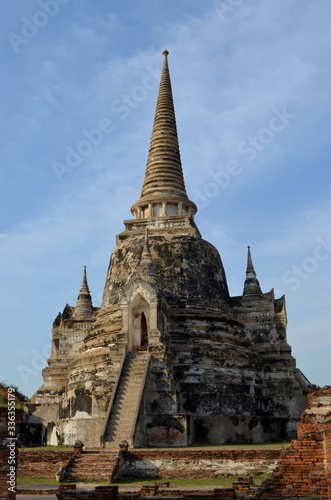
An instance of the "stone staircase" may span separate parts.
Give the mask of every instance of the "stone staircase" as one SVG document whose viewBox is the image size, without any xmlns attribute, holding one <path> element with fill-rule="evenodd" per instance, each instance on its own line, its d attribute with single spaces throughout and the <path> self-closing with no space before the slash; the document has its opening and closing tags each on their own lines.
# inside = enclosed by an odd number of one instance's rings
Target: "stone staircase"
<svg viewBox="0 0 331 500">
<path fill-rule="evenodd" d="M 103 450 L 101 451 L 84 451 L 73 459 L 71 459 L 70 463 L 66 468 L 64 479 L 65 482 L 96 481 L 107 481 L 112 482 L 117 468 L 117 451 Z"/>
<path fill-rule="evenodd" d="M 125 360 L 117 389 L 109 417 L 104 437 L 104 443 L 106 448 L 118 449 L 119 443 L 125 439 L 132 447 L 132 436 L 136 422 L 137 413 L 139 409 L 141 394 L 144 388 L 146 370 L 148 369 L 149 355 L 146 351 L 136 351 L 128 353 Z"/>
</svg>

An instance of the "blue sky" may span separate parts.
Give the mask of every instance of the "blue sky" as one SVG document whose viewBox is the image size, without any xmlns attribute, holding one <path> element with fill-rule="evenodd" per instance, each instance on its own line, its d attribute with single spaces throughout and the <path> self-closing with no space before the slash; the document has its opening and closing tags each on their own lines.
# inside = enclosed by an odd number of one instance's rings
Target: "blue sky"
<svg viewBox="0 0 331 500">
<path fill-rule="evenodd" d="M 16 385 L 29 397 L 42 383 L 41 370 L 47 363 L 52 321 L 67 303 L 75 305 L 85 264 L 95 307 L 100 305 L 109 257 L 115 245 L 115 235 L 123 230 L 122 220 L 132 218 L 128 207 L 138 199 L 144 174 L 164 49 L 168 49 L 183 168 L 189 197 L 200 206 L 196 220 L 203 237 L 215 245 L 221 254 L 231 295 L 241 295 L 245 276 L 247 245 L 251 246 L 253 261 L 263 292 L 274 288 L 277 296 L 286 295 L 288 318 L 288 340 L 299 367 L 311 382 L 322 386 L 331 383 L 331 309 L 330 305 L 331 251 L 330 96 L 331 3 L 327 0 L 157 0 L 108 1 L 104 0 L 9 0 L 1 2 L 0 93 L 2 114 L 0 137 L 2 154 L 0 212 L 0 293 L 2 353 L 0 379 Z"/>
</svg>

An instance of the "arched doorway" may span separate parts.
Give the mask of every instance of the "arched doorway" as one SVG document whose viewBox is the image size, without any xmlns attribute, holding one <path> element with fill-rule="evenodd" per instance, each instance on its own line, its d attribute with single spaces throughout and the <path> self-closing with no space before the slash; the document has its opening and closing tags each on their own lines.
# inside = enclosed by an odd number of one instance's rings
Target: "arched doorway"
<svg viewBox="0 0 331 500">
<path fill-rule="evenodd" d="M 149 312 L 149 305 L 147 301 L 139 294 L 135 298 L 131 303 L 129 309 L 129 314 L 128 351 L 143 350 L 147 349 L 148 343 Z"/>
</svg>

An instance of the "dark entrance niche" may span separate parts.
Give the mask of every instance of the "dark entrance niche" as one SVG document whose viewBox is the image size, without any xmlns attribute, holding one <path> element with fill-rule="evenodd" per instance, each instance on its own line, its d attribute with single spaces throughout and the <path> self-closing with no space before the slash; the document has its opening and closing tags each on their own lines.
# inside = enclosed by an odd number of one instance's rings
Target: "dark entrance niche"
<svg viewBox="0 0 331 500">
<path fill-rule="evenodd" d="M 146 317 L 144 313 L 142 313 L 141 316 L 141 347 L 147 347 L 148 343 L 147 326 L 147 322 Z"/>
</svg>

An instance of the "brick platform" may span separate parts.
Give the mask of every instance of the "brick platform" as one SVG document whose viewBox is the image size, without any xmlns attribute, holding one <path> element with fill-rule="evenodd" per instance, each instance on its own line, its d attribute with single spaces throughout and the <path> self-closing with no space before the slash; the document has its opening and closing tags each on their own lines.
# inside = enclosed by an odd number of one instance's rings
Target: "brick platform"
<svg viewBox="0 0 331 500">
<path fill-rule="evenodd" d="M 111 500 L 147 500 L 153 497 L 165 497 L 169 500 L 234 500 L 241 497 L 237 496 L 234 488 L 222 488 L 212 489 L 207 491 L 203 490 L 191 490 L 187 491 L 163 488 L 156 485 L 154 486 L 148 485 L 142 486 L 139 492 L 120 493 L 117 486 L 98 486 L 92 491 L 87 491 L 76 489 L 74 484 L 61 486 L 57 496 L 59 500 L 88 499 Z"/>
<path fill-rule="evenodd" d="M 46 451 L 40 450 L 37 451 L 25 449 L 23 451 L 19 449 L 18 462 L 18 475 L 21 477 L 32 477 L 51 478 L 55 478 L 56 473 L 64 466 L 66 466 L 69 462 L 70 458 L 73 458 L 77 453 L 73 450 Z"/>
<path fill-rule="evenodd" d="M 309 397 L 308 407 L 302 416 L 297 440 L 292 441 L 291 445 L 285 450 L 284 454 L 272 476 L 263 483 L 254 498 L 263 500 L 272 499 L 331 499 L 331 387 L 327 387 L 322 390 L 312 393 Z"/>
<path fill-rule="evenodd" d="M 275 449 L 224 449 L 220 448 L 210 449 L 191 449 L 167 449 L 163 450 L 157 449 L 127 451 L 123 453 L 124 461 L 124 471 L 122 468 L 122 475 L 141 477 L 149 477 L 170 478 L 175 477 L 179 479 L 208 478 L 232 476 L 254 475 L 261 473 L 271 473 L 276 467 L 281 456 L 281 448 Z"/>
<path fill-rule="evenodd" d="M 265 450 L 261 449 L 234 450 L 228 449 L 199 449 L 164 449 L 138 450 L 123 452 L 123 462 L 120 474 L 138 477 L 173 478 L 204 478 L 251 475 L 259 473 L 270 472 L 275 469 L 281 456 L 281 448 Z M 18 473 L 19 477 L 35 477 L 54 478 L 61 467 L 66 466 L 66 480 L 72 481 L 105 480 L 111 481 L 116 464 L 116 451 L 107 450 L 87 451 L 77 454 L 74 450 L 62 451 L 39 451 L 25 450 L 19 452 Z"/>
</svg>

